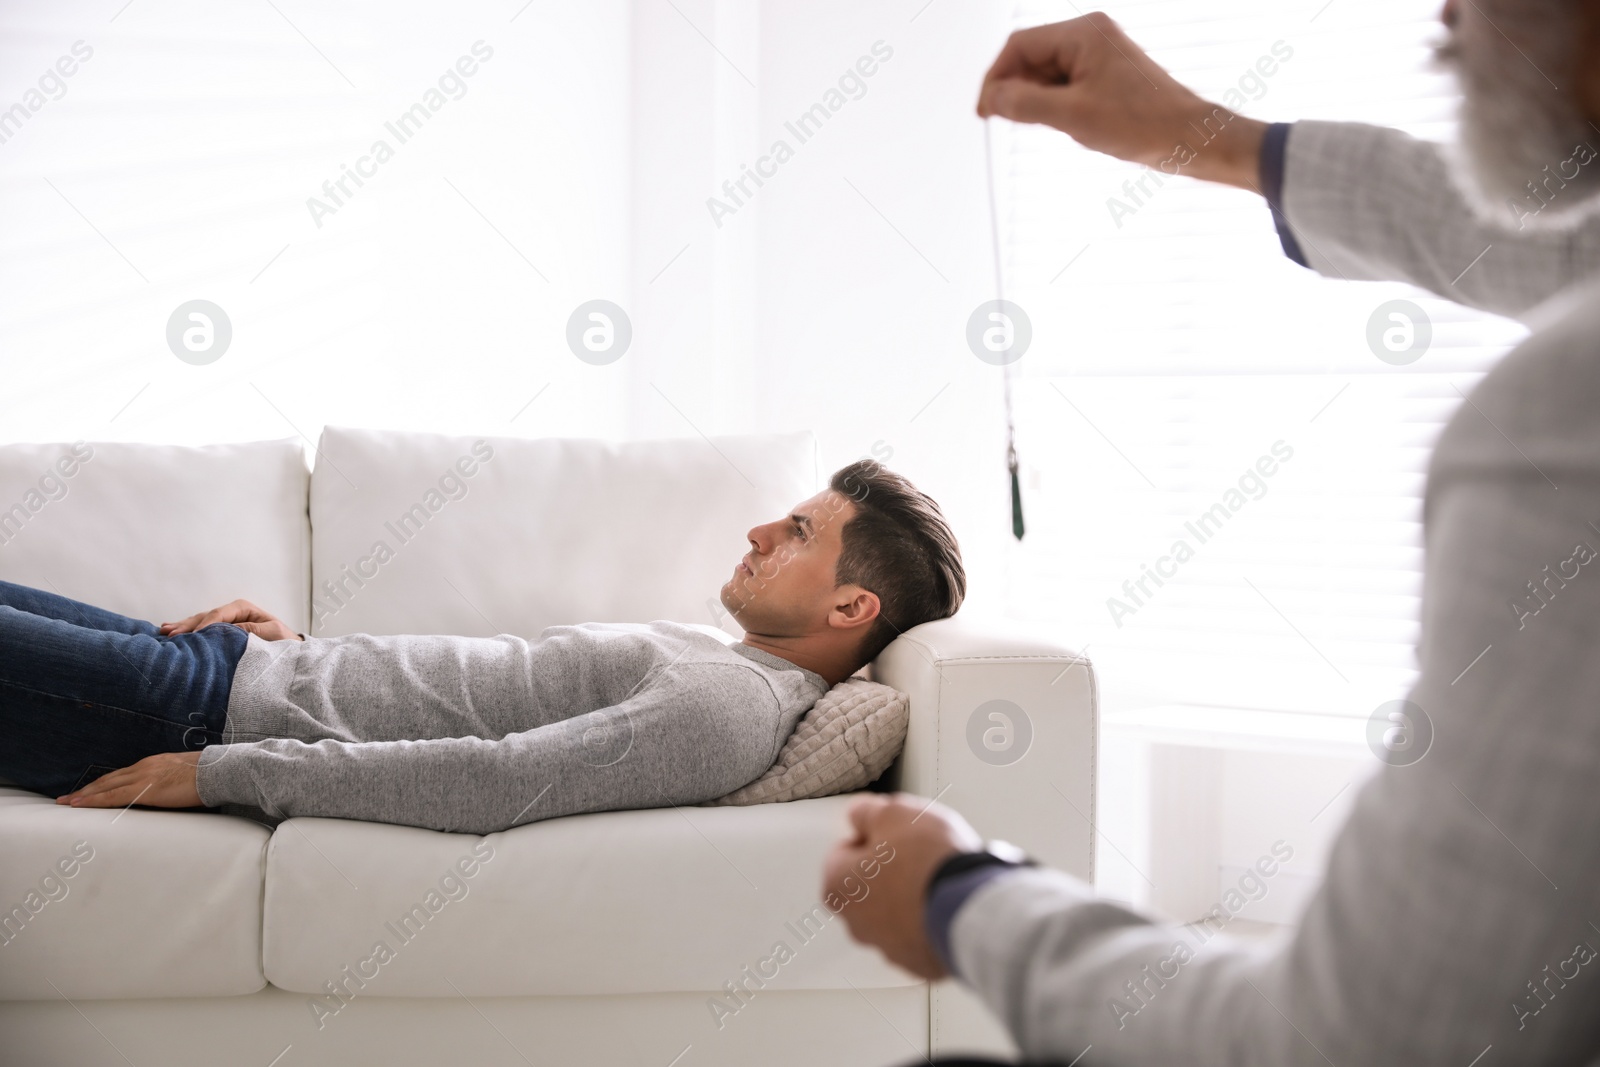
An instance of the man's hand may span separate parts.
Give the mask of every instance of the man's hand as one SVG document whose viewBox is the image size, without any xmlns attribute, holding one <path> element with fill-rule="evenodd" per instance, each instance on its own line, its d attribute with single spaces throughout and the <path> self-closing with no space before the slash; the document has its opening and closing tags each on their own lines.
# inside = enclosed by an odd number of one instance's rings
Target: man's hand
<svg viewBox="0 0 1600 1067">
<path fill-rule="evenodd" d="M 268 641 L 289 640 L 300 640 L 298 633 L 270 613 L 248 601 L 239 599 L 207 612 L 198 613 L 178 622 L 166 622 L 159 625 L 160 632 L 166 636 L 197 631 L 214 623 L 227 623 L 235 625 Z"/>
<path fill-rule="evenodd" d="M 57 798 L 56 803 L 79 807 L 124 807 L 136 803 L 149 806 L 169 808 L 200 807 L 201 802 L 196 786 L 199 751 L 161 753 L 147 757 L 128 767 L 110 772 L 80 789 Z"/>
<path fill-rule="evenodd" d="M 981 850 L 984 841 L 958 813 L 915 795 L 901 793 L 888 797 L 877 795 L 860 798 L 847 810 L 854 834 L 831 849 L 824 866 L 823 899 L 843 898 L 850 901 L 840 912 L 854 941 L 878 948 L 890 961 L 927 980 L 936 980 L 949 974 L 926 939 L 923 926 L 925 891 L 933 872 L 948 857 L 959 852 Z M 870 856 L 881 862 L 864 895 L 851 892 L 847 881 Z M 894 850 L 886 861 L 878 850 L 885 842 Z"/>
<path fill-rule="evenodd" d="M 1014 32 L 984 78 L 976 111 L 981 117 L 999 116 L 1021 122 L 1045 124 L 1062 131 L 1086 147 L 1128 161 L 1161 168 L 1168 174 L 1181 174 L 1259 191 L 1259 162 L 1264 123 L 1247 119 L 1207 102 L 1179 83 L 1142 51 L 1108 15 L 1096 11 L 1082 17 Z"/>
</svg>

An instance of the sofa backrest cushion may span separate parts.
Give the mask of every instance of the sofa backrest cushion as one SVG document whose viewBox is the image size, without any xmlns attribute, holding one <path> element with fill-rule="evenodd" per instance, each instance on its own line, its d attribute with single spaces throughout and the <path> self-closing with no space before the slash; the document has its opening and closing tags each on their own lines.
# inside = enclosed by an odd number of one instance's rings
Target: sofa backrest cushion
<svg viewBox="0 0 1600 1067">
<path fill-rule="evenodd" d="M 0 579 L 28 585 L 149 621 L 175 620 L 238 598 L 250 599 L 300 629 L 308 625 L 309 535 L 307 504 L 309 472 L 303 447 L 295 438 L 197 447 L 129 443 L 11 444 L 0 446 Z"/>
<path fill-rule="evenodd" d="M 311 481 L 313 636 L 388 633 L 516 634 L 532 638 L 548 626 L 589 621 L 723 623 L 716 594 L 748 547 L 745 534 L 751 526 L 776 519 L 820 488 L 815 441 L 810 433 L 612 443 L 596 440 L 450 436 L 329 426 L 323 433 Z"/>
</svg>

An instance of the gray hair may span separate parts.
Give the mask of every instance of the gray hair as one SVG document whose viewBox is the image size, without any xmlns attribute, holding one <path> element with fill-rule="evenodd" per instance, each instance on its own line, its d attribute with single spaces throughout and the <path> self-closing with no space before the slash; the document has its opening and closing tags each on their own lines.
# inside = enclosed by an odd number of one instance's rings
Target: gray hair
<svg viewBox="0 0 1600 1067">
<path fill-rule="evenodd" d="M 1589 120 L 1574 90 L 1580 75 L 1577 42 L 1582 39 L 1586 12 L 1580 0 L 1471 0 L 1460 7 L 1448 41 L 1435 51 L 1439 63 L 1456 74 L 1463 91 L 1457 149 L 1463 160 L 1463 185 L 1478 210 L 1495 222 L 1523 227 L 1565 227 L 1600 204 L 1600 130 Z"/>
</svg>

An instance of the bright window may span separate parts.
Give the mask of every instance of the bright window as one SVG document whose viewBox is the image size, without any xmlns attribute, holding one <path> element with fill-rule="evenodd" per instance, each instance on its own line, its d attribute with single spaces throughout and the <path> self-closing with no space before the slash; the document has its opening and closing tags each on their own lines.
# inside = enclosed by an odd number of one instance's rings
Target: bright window
<svg viewBox="0 0 1600 1067">
<path fill-rule="evenodd" d="M 1029 533 L 1015 553 L 1010 601 L 1014 615 L 1053 627 L 1097 661 L 1107 711 L 1174 702 L 1365 716 L 1414 682 L 1422 569 L 1421 497 L 1431 444 L 1465 393 L 1523 331 L 1519 326 L 1397 285 L 1326 280 L 1284 258 L 1265 206 L 1255 195 L 1180 178 L 1136 188 L 1142 169 L 1087 152 L 1052 130 L 1018 127 L 1007 131 L 1001 167 L 1001 218 L 1009 292 L 1033 318 L 1035 345 L 1017 367 L 1017 423 Z M 1429 45 L 1441 36 L 1436 0 L 1191 3 L 1109 0 L 1103 6 L 1157 61 L 1211 100 L 1235 86 L 1251 99 L 1242 112 L 1269 120 L 1312 118 L 1369 121 L 1442 142 L 1453 136 L 1454 83 L 1429 67 Z M 1433 343 L 1424 358 L 1403 367 L 1381 362 L 1366 345 L 1366 322 L 1378 305 L 1400 295 L 1418 302 L 1433 322 Z M 1054 21 L 1081 13 L 1069 0 L 1021 4 L 1018 26 Z M 1200 521 L 1231 489 L 1230 518 Z M 1276 53 L 1275 72 L 1259 77 L 1256 60 Z M 1158 565 L 1170 574 L 1159 587 L 1146 574 Z M 1194 553 L 1179 562 L 1173 550 L 1182 540 Z"/>
</svg>

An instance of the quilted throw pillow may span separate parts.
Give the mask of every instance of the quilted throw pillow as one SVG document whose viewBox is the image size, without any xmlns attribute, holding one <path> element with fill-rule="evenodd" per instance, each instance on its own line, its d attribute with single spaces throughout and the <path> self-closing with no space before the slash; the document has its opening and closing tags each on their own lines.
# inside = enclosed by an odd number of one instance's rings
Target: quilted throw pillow
<svg viewBox="0 0 1600 1067">
<path fill-rule="evenodd" d="M 831 688 L 807 713 L 784 744 L 774 765 L 761 778 L 702 806 L 759 804 L 820 797 L 861 789 L 881 775 L 902 749 L 909 723 L 909 698 L 888 686 L 852 676 Z"/>
</svg>

